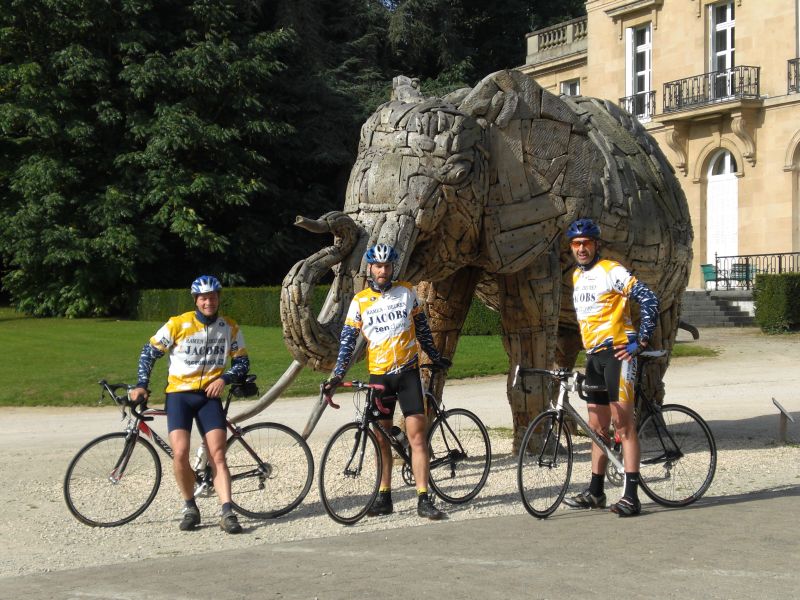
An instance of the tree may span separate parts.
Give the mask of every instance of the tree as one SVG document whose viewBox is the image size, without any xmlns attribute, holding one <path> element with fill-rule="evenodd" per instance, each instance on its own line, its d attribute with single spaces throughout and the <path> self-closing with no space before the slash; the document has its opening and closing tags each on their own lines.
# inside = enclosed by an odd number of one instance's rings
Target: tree
<svg viewBox="0 0 800 600">
<path fill-rule="evenodd" d="M 0 16 L 0 268 L 3 291 L 20 310 L 37 315 L 95 315 L 124 312 L 135 288 L 181 286 L 202 271 L 221 275 L 225 283 L 277 284 L 295 261 L 328 242 L 291 227 L 296 214 L 315 216 L 340 207 L 362 124 L 377 105 L 388 100 L 392 76 L 405 74 L 423 78 L 426 92 L 441 94 L 475 82 L 491 71 L 522 63 L 525 34 L 533 24 L 572 15 L 583 4 L 576 0 L 546 3 L 517 0 L 486 5 L 473 0 L 130 0 L 7 0 Z"/>
<path fill-rule="evenodd" d="M 293 128 L 273 116 L 266 90 L 275 76 L 285 69 L 279 54 L 297 42 L 289 30 L 260 31 L 260 2 L 195 1 L 191 3 L 130 1 L 111 6 L 99 0 L 13 1 L 1 17 L 4 30 L 0 40 L 0 134 L 2 138 L 2 215 L 0 245 L 8 271 L 2 281 L 18 308 L 32 314 L 93 315 L 124 309 L 131 288 L 143 282 L 169 280 L 169 274 L 203 263 L 218 267 L 231 246 L 230 235 L 243 220 L 254 197 L 263 203 L 273 188 L 264 149 L 291 134 Z"/>
<path fill-rule="evenodd" d="M 488 3 L 477 0 L 398 0 L 391 14 L 389 36 L 393 53 L 400 61 L 395 66 L 424 80 L 423 87 L 430 93 L 440 93 L 466 85 L 472 85 L 491 72 L 524 64 L 525 55 L 525 35 L 533 29 L 585 14 L 585 6 L 581 0 L 542 1 L 512 0 L 496 3 Z"/>
</svg>

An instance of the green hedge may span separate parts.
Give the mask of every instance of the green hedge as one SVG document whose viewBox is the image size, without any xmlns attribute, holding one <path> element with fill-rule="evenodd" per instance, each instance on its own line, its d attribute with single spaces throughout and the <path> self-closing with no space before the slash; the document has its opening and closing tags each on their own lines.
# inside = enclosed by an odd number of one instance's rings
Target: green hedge
<svg viewBox="0 0 800 600">
<path fill-rule="evenodd" d="M 780 333 L 800 328 L 800 273 L 784 273 L 780 274 L 757 274 L 754 288 L 755 320 L 763 331 L 769 333 Z"/>
<path fill-rule="evenodd" d="M 270 327 L 281 327 L 279 307 L 281 287 L 277 286 L 252 288 L 226 288 L 222 296 L 220 311 L 232 317 L 240 324 Z M 140 292 L 135 312 L 132 316 L 135 320 L 164 322 L 170 317 L 193 309 L 192 298 L 186 289 L 151 289 Z M 500 321 L 498 313 L 489 309 L 477 299 L 473 301 L 462 331 L 463 335 L 498 335 L 500 331 Z M 323 305 L 329 286 L 323 285 L 315 287 L 312 302 L 313 311 L 316 315 Z"/>
<path fill-rule="evenodd" d="M 490 309 L 477 299 L 473 299 L 471 305 L 470 309 L 462 329 L 462 335 L 500 335 L 501 331 L 500 320 L 500 316 L 498 312 Z"/>
<path fill-rule="evenodd" d="M 280 327 L 280 286 L 247 288 L 249 287 L 226 288 L 222 294 L 220 311 L 232 317 L 240 324 L 271 327 Z M 152 289 L 141 290 L 133 319 L 145 321 L 165 321 L 170 317 L 193 309 L 192 297 L 186 289 Z M 329 286 L 318 286 L 314 291 L 312 306 L 315 312 L 321 310 Z"/>
</svg>

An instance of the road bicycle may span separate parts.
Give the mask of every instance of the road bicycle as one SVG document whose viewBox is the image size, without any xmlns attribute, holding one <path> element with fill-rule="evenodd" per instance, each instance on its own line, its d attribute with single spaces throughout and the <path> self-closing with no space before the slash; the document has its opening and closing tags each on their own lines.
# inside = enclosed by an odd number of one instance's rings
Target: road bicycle
<svg viewBox="0 0 800 600">
<path fill-rule="evenodd" d="M 414 484 L 408 440 L 396 425 L 387 430 L 379 420 L 390 412 L 382 404 L 380 394 L 385 387 L 354 380 L 339 384 L 353 389 L 356 419 L 338 429 L 329 440 L 322 454 L 319 475 L 319 487 L 323 506 L 332 519 L 346 525 L 354 524 L 364 517 L 378 495 L 382 466 L 382 459 L 377 434 L 385 438 L 403 462 L 402 473 L 404 482 L 408 485 Z M 460 408 L 447 410 L 437 401 L 433 392 L 435 375 L 442 369 L 433 365 L 421 365 L 421 369 L 429 369 L 431 375 L 425 397 L 428 415 L 433 419 L 427 435 L 430 458 L 430 474 L 429 485 L 433 493 L 449 503 L 460 504 L 473 499 L 480 491 L 487 480 L 491 464 L 491 447 L 488 432 L 478 417 L 470 411 Z M 337 408 L 329 396 L 325 401 Z"/>
<path fill-rule="evenodd" d="M 645 392 L 645 362 L 666 356 L 666 351 L 654 350 L 639 353 L 639 367 L 635 384 L 635 410 L 641 454 L 640 463 L 640 488 L 656 503 L 670 507 L 687 506 L 702 497 L 712 482 L 716 468 L 717 452 L 714 437 L 706 422 L 693 410 L 677 404 L 659 405 Z M 558 394 L 550 408 L 539 415 L 530 423 L 523 438 L 518 458 L 517 483 L 525 509 L 535 517 L 544 518 L 553 513 L 562 501 L 569 485 L 574 460 L 572 434 L 565 415 L 570 417 L 608 457 L 607 478 L 617 486 L 625 477 L 619 440 L 613 434 L 606 440 L 594 432 L 569 401 L 569 392 L 576 392 L 586 400 L 585 392 L 605 391 L 605 387 L 585 385 L 583 374 L 569 370 L 526 369 L 517 367 L 513 385 L 521 385 L 525 393 L 524 378 L 531 375 L 545 376 L 558 383 Z"/>
<path fill-rule="evenodd" d="M 154 500 L 161 482 L 162 466 L 151 440 L 169 457 L 173 458 L 173 452 L 168 443 L 147 424 L 157 417 L 166 416 L 166 410 L 148 408 L 145 401 L 131 401 L 129 393 L 133 386 L 101 380 L 101 403 L 107 393 L 120 408 L 125 425 L 124 430 L 99 436 L 81 448 L 68 465 L 63 485 L 64 497 L 71 513 L 80 521 L 90 526 L 111 527 L 125 524 L 140 516 Z M 238 513 L 252 518 L 267 519 L 284 515 L 300 504 L 309 491 L 313 477 L 313 458 L 309 447 L 300 435 L 282 424 L 265 422 L 241 427 L 232 422 L 227 415 L 232 396 L 252 395 L 257 392 L 254 375 L 250 375 L 244 381 L 233 383 L 229 388 L 224 408 L 229 437 L 226 444 L 226 459 L 231 475 L 232 506 Z M 196 478 L 195 497 L 214 493 L 211 467 L 206 458 L 205 449 L 201 444 L 193 465 Z"/>
</svg>

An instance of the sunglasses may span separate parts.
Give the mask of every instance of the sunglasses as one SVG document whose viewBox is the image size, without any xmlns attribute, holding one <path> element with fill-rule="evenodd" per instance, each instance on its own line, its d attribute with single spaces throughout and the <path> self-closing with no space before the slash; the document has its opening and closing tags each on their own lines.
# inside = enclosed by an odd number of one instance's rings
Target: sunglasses
<svg viewBox="0 0 800 600">
<path fill-rule="evenodd" d="M 570 245 L 573 249 L 577 249 L 581 247 L 588 247 L 595 244 L 595 240 L 574 240 L 570 242 Z"/>
</svg>

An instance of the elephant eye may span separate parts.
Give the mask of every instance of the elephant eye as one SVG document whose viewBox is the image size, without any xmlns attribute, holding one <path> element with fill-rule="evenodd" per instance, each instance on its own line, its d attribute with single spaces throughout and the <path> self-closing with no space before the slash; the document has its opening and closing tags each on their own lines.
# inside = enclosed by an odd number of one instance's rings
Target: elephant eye
<svg viewBox="0 0 800 600">
<path fill-rule="evenodd" d="M 442 183 L 449 185 L 455 185 L 461 183 L 467 178 L 471 171 L 472 165 L 469 161 L 457 161 L 443 166 L 440 172 L 440 179 Z"/>
</svg>

